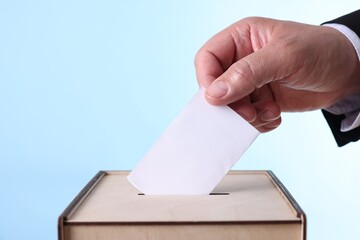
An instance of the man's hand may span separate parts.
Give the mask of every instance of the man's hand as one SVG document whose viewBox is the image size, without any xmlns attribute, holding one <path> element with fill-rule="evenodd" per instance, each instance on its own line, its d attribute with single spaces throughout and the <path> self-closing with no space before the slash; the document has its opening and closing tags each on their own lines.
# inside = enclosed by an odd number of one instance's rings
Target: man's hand
<svg viewBox="0 0 360 240">
<path fill-rule="evenodd" d="M 309 111 L 328 107 L 343 98 L 360 91 L 360 64 L 355 50 L 350 41 L 340 32 L 329 27 L 321 26 L 315 26 L 292 22 L 261 18 L 247 18 L 236 23 L 211 38 L 198 52 L 195 59 L 197 78 L 200 85 L 206 87 L 206 97 L 209 103 L 216 105 L 228 105 L 243 117 L 261 132 L 266 132 L 276 128 L 281 122 L 280 114 L 284 111 Z"/>
</svg>

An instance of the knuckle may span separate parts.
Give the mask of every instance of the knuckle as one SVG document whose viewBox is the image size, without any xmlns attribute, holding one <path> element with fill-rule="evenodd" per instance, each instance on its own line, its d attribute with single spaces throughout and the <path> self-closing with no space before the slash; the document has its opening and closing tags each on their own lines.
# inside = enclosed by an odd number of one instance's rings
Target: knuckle
<svg viewBox="0 0 360 240">
<path fill-rule="evenodd" d="M 238 61 L 238 64 L 233 64 L 229 69 L 229 80 L 231 84 L 236 85 L 246 86 L 250 89 L 246 89 L 251 92 L 260 86 L 255 85 L 257 84 L 253 81 L 254 77 L 254 71 L 250 64 L 246 59 L 242 59 L 240 64 Z M 242 83 L 246 82 L 246 84 Z"/>
<path fill-rule="evenodd" d="M 249 16 L 251 17 L 247 17 L 241 20 L 241 21 L 245 22 L 249 24 L 257 23 L 263 20 L 265 18 L 259 17 Z"/>
<path fill-rule="evenodd" d="M 196 66 L 198 62 L 199 62 L 202 57 L 203 53 L 203 50 L 201 49 L 199 50 L 198 51 L 195 55 L 194 60 L 194 65 Z"/>
</svg>

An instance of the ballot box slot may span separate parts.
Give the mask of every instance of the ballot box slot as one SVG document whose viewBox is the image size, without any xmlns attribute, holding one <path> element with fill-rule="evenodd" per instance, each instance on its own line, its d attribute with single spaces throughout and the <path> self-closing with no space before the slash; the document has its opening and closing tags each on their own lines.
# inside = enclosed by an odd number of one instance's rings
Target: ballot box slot
<svg viewBox="0 0 360 240">
<path fill-rule="evenodd" d="M 215 192 L 213 193 L 208 194 L 211 196 L 217 196 L 230 195 L 230 193 L 226 192 Z M 138 193 L 138 195 L 142 196 L 146 196 L 145 195 L 144 193 Z M 188 195 L 191 196 L 193 195 Z"/>
</svg>

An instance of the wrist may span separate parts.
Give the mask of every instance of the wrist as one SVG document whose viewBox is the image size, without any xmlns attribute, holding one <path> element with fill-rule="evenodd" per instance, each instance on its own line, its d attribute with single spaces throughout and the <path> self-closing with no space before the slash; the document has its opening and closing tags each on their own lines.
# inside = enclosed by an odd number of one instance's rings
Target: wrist
<svg viewBox="0 0 360 240">
<path fill-rule="evenodd" d="M 360 93 L 360 38 L 350 29 L 344 25 L 332 23 L 330 24 L 326 24 L 322 26 L 327 27 L 333 29 L 334 35 L 338 40 L 338 51 L 342 51 L 346 52 L 346 61 L 349 67 L 350 71 L 345 75 L 340 77 L 343 79 L 339 79 L 342 84 L 342 88 L 339 95 L 338 100 Z M 330 49 L 328 50 L 332 51 L 335 49 Z"/>
</svg>

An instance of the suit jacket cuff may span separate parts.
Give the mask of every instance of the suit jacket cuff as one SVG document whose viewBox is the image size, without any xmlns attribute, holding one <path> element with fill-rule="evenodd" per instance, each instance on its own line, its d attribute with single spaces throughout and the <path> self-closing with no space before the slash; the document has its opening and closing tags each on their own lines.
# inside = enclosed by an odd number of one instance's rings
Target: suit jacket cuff
<svg viewBox="0 0 360 240">
<path fill-rule="evenodd" d="M 324 116 L 327 121 L 336 141 L 337 145 L 340 147 L 345 145 L 350 142 L 354 142 L 359 140 L 360 138 L 360 127 L 358 127 L 352 130 L 346 132 L 342 132 L 340 131 L 341 127 L 341 123 L 342 121 L 345 117 L 345 115 L 338 115 L 332 114 L 326 111 L 327 110 L 322 110 L 322 112 Z"/>
<path fill-rule="evenodd" d="M 356 117 L 356 112 L 352 109 L 353 111 L 350 115 L 347 111 L 341 112 L 342 110 L 336 106 L 337 104 L 328 109 L 330 111 L 322 110 L 323 114 L 329 125 L 334 136 L 338 146 L 342 146 L 350 142 L 360 140 L 360 128 L 357 124 L 349 122 L 349 116 L 357 122 L 359 115 L 358 113 Z M 354 12 L 333 20 L 323 24 L 335 28 L 341 32 L 350 40 L 354 47 L 360 59 L 360 43 L 360 23 L 360 10 Z M 334 108 L 338 112 L 334 115 Z M 360 105 L 359 107 L 357 112 L 359 111 Z M 359 99 L 356 100 L 359 102 Z"/>
</svg>

